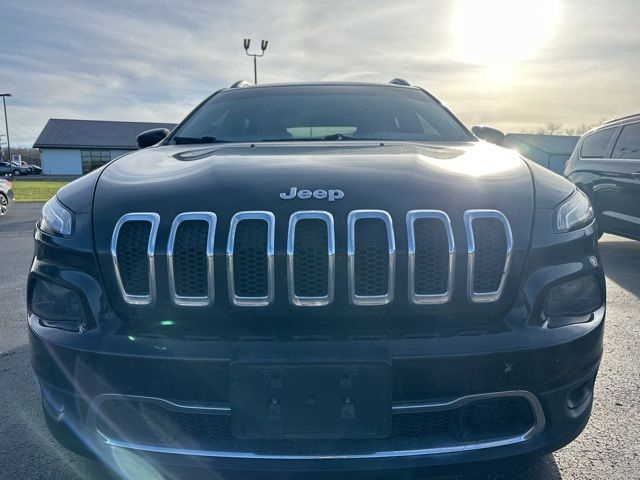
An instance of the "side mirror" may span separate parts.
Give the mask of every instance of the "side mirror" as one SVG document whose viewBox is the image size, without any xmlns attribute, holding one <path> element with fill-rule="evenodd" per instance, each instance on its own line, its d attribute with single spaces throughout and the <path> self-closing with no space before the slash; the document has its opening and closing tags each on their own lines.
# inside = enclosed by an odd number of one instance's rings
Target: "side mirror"
<svg viewBox="0 0 640 480">
<path fill-rule="evenodd" d="M 477 137 L 488 142 L 498 145 L 502 146 L 505 137 L 504 133 L 494 128 L 486 126 L 474 126 L 471 130 Z"/>
<path fill-rule="evenodd" d="M 156 128 L 158 129 L 153 129 L 140 133 L 137 137 L 137 143 L 139 148 L 142 149 L 154 145 L 158 143 L 167 137 L 170 133 L 169 129 L 163 128 Z"/>
</svg>

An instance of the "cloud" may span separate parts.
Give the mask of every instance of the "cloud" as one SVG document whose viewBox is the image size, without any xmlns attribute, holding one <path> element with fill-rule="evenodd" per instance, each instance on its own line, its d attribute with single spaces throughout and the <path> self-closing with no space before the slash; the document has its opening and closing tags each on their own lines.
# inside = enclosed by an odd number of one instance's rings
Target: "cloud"
<svg viewBox="0 0 640 480">
<path fill-rule="evenodd" d="M 569 127 L 640 109 L 637 80 L 640 76 L 640 32 L 635 22 L 639 8 L 634 0 L 616 2 L 616 9 L 597 1 L 564 0 L 560 20 L 546 45 L 534 56 L 503 70 L 463 62 L 455 53 L 454 2 L 416 0 L 400 2 L 374 1 L 275 1 L 210 2 L 37 0 L 29 2 L 11 2 L 3 6 L 3 27 L 0 31 L 0 89 L 14 94 L 8 103 L 13 144 L 30 145 L 49 118 L 72 118 L 177 122 L 210 93 L 243 78 L 252 79 L 252 64 L 242 48 L 242 38 L 251 37 L 256 46 L 262 38 L 271 41 L 265 57 L 258 60 L 260 82 L 304 81 L 308 80 L 385 81 L 400 76 L 431 91 L 447 103 L 467 124 L 486 123 L 508 130 L 534 129 L 550 120 Z M 537 28 L 523 20 L 522 28 Z"/>
</svg>

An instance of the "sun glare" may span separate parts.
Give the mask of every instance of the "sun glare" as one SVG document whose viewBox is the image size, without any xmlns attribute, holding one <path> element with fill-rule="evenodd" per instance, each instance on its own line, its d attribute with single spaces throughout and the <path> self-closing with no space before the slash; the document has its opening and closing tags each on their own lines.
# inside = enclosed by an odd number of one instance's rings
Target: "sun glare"
<svg viewBox="0 0 640 480">
<path fill-rule="evenodd" d="M 458 0 L 455 9 L 453 30 L 457 55 L 460 60 L 503 70 L 512 64 L 532 57 L 545 45 L 552 33 L 559 17 L 560 0 Z"/>
</svg>

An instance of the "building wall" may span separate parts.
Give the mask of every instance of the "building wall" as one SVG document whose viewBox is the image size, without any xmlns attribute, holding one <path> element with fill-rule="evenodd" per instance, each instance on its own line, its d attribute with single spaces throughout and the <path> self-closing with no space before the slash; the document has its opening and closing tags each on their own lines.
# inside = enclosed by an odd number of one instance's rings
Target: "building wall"
<svg viewBox="0 0 640 480">
<path fill-rule="evenodd" d="M 119 157 L 132 151 L 136 151 L 134 150 L 111 150 L 111 158 L 114 159 Z"/>
<path fill-rule="evenodd" d="M 82 175 L 82 166 L 80 149 L 57 149 L 41 148 L 41 162 L 43 174 L 56 175 Z"/>
<path fill-rule="evenodd" d="M 81 153 L 83 149 L 60 149 L 40 148 L 43 174 L 47 175 L 82 175 L 82 158 Z M 110 151 L 110 158 L 114 159 L 135 150 L 114 149 Z M 107 149 L 87 149 L 90 150 L 109 150 Z"/>
</svg>

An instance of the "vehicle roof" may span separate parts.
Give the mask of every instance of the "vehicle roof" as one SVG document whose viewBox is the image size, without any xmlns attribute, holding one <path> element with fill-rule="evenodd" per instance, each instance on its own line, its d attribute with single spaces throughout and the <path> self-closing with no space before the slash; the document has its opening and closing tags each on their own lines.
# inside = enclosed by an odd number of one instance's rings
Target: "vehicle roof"
<svg viewBox="0 0 640 480">
<path fill-rule="evenodd" d="M 615 125 L 640 120 L 640 113 L 635 113 L 637 114 L 633 114 L 625 116 L 612 119 L 605 122 L 599 127 L 598 128 L 602 127 L 607 126 Z"/>
<path fill-rule="evenodd" d="M 277 87 L 309 87 L 316 86 L 320 87 L 331 86 L 371 87 L 379 87 L 413 89 L 419 89 L 419 87 L 410 85 L 409 86 L 389 83 L 363 82 L 345 82 L 333 81 L 329 82 L 319 81 L 315 81 L 311 82 L 291 82 L 271 83 L 267 83 L 255 85 L 249 85 L 244 87 L 228 88 L 222 90 L 234 90 L 255 89 Z"/>
</svg>

